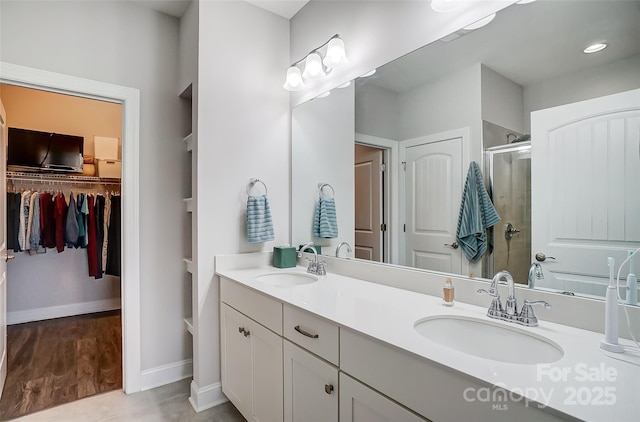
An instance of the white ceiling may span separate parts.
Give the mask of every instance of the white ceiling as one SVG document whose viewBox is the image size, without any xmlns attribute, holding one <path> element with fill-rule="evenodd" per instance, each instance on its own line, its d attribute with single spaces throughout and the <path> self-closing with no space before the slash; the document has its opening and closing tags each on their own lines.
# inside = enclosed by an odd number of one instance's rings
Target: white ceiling
<svg viewBox="0 0 640 422">
<path fill-rule="evenodd" d="M 309 0 L 246 0 L 247 2 L 276 14 L 289 19 L 295 15 L 299 10 L 307 4 Z M 130 0 L 135 3 L 179 18 L 184 14 L 191 0 Z M 202 1 L 217 1 L 215 0 L 199 0 Z"/>
<path fill-rule="evenodd" d="M 584 68 L 603 64 L 640 54 L 640 0 L 626 1 L 601 0 L 597 1 L 539 1 L 524 5 L 513 5 L 502 11 L 489 25 L 448 42 L 438 41 L 420 49 L 382 67 L 370 78 L 360 80 L 360 84 L 374 84 L 396 92 L 403 92 L 449 73 L 480 62 L 518 84 L 525 86 L 547 79 L 571 73 Z M 605 39 L 609 46 L 601 52 L 587 55 L 581 52 L 586 46 Z"/>
</svg>

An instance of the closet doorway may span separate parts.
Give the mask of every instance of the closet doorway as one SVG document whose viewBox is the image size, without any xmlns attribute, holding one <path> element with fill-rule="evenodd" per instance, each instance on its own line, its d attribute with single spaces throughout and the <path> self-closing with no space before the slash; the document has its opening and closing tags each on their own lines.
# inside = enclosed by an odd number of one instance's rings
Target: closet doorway
<svg viewBox="0 0 640 422">
<path fill-rule="evenodd" d="M 0 406 L 0 418 L 15 417 L 99 393 L 122 388 L 122 337 L 120 275 L 120 210 L 121 150 L 118 140 L 122 138 L 122 104 L 114 103 L 12 85 L 0 85 L 0 96 L 7 112 L 8 138 L 7 207 L 7 248 L 16 258 L 9 263 L 7 274 L 8 376 Z M 49 165 L 78 164 L 72 173 L 44 171 Z M 24 223 L 19 216 L 24 213 Z"/>
</svg>

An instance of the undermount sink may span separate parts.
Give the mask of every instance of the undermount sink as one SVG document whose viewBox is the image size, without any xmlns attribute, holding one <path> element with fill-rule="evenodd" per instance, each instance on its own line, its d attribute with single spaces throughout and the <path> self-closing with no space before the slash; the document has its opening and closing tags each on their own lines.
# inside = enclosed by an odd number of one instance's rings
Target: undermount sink
<svg viewBox="0 0 640 422">
<path fill-rule="evenodd" d="M 414 325 L 415 330 L 425 338 L 442 346 L 482 358 L 506 363 L 529 364 L 550 363 L 558 360 L 565 354 L 560 346 L 538 335 L 500 324 L 473 318 L 458 316 L 436 316 L 417 321 Z"/>
<path fill-rule="evenodd" d="M 310 274 L 295 272 L 280 272 L 278 273 L 271 273 L 258 276 L 256 280 L 278 287 L 290 287 L 308 284 L 316 282 L 318 278 Z"/>
</svg>

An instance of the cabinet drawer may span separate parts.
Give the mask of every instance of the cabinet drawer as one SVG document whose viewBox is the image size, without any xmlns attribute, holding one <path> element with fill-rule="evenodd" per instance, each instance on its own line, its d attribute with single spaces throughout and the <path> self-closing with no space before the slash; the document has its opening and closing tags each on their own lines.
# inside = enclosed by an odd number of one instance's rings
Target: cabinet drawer
<svg viewBox="0 0 640 422">
<path fill-rule="evenodd" d="M 337 366 L 339 362 L 339 329 L 337 325 L 327 320 L 310 313 L 289 305 L 284 305 L 284 336 L 288 339 Z"/>
<path fill-rule="evenodd" d="M 225 278 L 221 278 L 220 283 L 220 293 L 221 301 L 248 316 L 279 335 L 282 335 L 282 303 L 269 297 Z"/>
</svg>

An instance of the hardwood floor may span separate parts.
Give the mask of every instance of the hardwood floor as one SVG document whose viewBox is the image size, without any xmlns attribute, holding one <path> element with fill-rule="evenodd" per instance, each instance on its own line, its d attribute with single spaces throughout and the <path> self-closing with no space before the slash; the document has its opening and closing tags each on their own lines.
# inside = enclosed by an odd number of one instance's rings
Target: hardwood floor
<svg viewBox="0 0 640 422">
<path fill-rule="evenodd" d="M 121 351 L 122 339 L 120 310 L 91 314 L 7 326 L 8 362 L 8 373 L 0 405 L 0 420 L 7 420 L 93 395 L 122 388 L 122 355 Z"/>
</svg>

